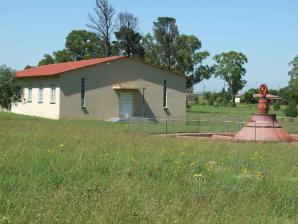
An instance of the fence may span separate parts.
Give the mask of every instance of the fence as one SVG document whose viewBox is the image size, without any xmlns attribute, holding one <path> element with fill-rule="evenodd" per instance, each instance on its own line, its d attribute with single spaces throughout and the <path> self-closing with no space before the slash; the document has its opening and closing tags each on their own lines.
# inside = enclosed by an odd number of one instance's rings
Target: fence
<svg viewBox="0 0 298 224">
<path fill-rule="evenodd" d="M 191 116 L 181 117 L 146 117 L 148 118 L 134 117 L 124 119 L 121 122 L 127 125 L 127 131 L 132 132 L 138 132 L 140 131 L 152 134 L 180 133 L 206 133 L 210 132 L 215 133 L 234 133 L 239 131 L 249 120 L 250 116 L 226 116 L 210 114 L 210 115 Z M 279 117 L 278 121 L 281 126 L 290 133 L 294 134 L 298 134 L 298 119 L 285 118 Z"/>
</svg>

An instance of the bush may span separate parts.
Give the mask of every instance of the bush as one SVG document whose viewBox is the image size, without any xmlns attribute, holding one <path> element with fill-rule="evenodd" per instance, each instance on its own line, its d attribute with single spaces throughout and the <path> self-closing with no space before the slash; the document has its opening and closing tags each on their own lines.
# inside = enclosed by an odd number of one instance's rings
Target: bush
<svg viewBox="0 0 298 224">
<path fill-rule="evenodd" d="M 213 104 L 214 106 L 214 100 L 212 98 L 208 100 L 208 105 L 212 106 Z"/>
<path fill-rule="evenodd" d="M 12 103 L 19 102 L 21 101 L 23 90 L 23 88 L 20 82 L 16 79 L 15 75 L 15 71 L 10 68 L 3 65 L 4 66 L 0 66 L 0 109 L 2 108 L 8 110 L 10 109 Z"/>
<path fill-rule="evenodd" d="M 287 118 L 288 117 L 297 117 L 298 112 L 297 111 L 297 103 L 295 101 L 291 101 L 289 105 L 284 111 L 284 112 Z"/>
<path fill-rule="evenodd" d="M 273 107 L 273 110 L 276 111 L 280 110 L 280 103 L 275 103 Z"/>
<path fill-rule="evenodd" d="M 204 99 L 209 103 L 207 104 L 211 106 L 213 105 L 217 107 L 220 106 L 229 106 L 232 98 L 231 99 L 231 94 L 228 92 L 223 92 L 225 91 L 219 93 L 215 93 L 207 92 L 204 94 Z M 234 107 L 234 104 L 233 105 Z"/>
<path fill-rule="evenodd" d="M 186 108 L 188 111 L 191 107 L 191 103 L 187 102 L 186 103 Z"/>
<path fill-rule="evenodd" d="M 253 97 L 253 93 L 249 92 L 245 92 L 243 98 L 242 102 L 246 104 L 252 104 L 256 103 L 255 99 Z"/>
</svg>

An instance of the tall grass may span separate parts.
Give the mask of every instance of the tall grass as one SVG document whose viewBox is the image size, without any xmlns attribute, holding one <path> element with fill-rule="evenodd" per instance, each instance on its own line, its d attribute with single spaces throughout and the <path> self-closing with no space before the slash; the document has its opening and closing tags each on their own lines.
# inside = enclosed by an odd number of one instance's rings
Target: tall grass
<svg viewBox="0 0 298 224">
<path fill-rule="evenodd" d="M 298 146 L 294 144 L 262 144 L 217 142 L 198 140 L 184 140 L 127 132 L 126 125 L 94 121 L 56 121 L 19 117 L 15 119 L 6 114 L 0 114 L 0 223 L 203 223 L 297 223 L 298 201 L 297 185 L 298 181 Z"/>
</svg>

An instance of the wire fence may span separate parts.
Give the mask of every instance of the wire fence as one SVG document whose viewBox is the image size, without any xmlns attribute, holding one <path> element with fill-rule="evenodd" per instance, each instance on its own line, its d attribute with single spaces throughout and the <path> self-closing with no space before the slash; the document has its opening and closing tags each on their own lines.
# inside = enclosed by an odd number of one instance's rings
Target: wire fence
<svg viewBox="0 0 298 224">
<path fill-rule="evenodd" d="M 127 125 L 127 131 L 132 132 L 140 132 L 140 131 L 152 134 L 159 134 L 182 133 L 234 133 L 240 131 L 248 122 L 251 116 L 227 116 L 217 115 L 212 114 L 212 115 L 191 116 L 181 117 L 132 117 L 124 119 L 121 122 Z M 298 134 L 298 119 L 294 119 L 290 118 L 281 117 L 277 119 L 279 124 L 287 131 L 292 134 Z"/>
</svg>

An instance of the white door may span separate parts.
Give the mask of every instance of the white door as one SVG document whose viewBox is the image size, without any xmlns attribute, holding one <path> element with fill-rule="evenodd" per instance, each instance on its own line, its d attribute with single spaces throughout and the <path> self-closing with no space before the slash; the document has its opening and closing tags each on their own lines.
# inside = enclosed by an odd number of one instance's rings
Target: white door
<svg viewBox="0 0 298 224">
<path fill-rule="evenodd" d="M 122 92 L 124 93 L 120 93 L 120 116 L 122 116 L 126 117 L 133 116 L 133 93 L 131 92 Z"/>
</svg>

